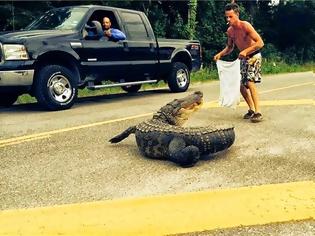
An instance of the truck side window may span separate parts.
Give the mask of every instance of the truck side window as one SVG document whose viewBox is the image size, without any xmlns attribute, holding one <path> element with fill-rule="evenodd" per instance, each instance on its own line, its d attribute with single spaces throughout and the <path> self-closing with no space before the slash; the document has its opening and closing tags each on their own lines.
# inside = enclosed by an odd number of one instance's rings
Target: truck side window
<svg viewBox="0 0 315 236">
<path fill-rule="evenodd" d="M 103 19 L 106 15 L 111 21 L 111 28 L 121 29 L 120 28 L 118 23 L 113 11 L 105 10 L 95 10 L 88 20 L 83 31 L 83 36 L 85 39 L 92 40 L 99 40 L 100 30 L 104 30 L 103 26 L 102 25 Z M 103 34 L 105 32 L 102 32 L 102 36 Z M 98 25 L 99 22 L 99 27 Z"/>
<path fill-rule="evenodd" d="M 136 13 L 123 12 L 122 15 L 123 18 L 125 23 L 126 29 L 129 35 L 131 40 L 147 40 L 149 37 L 147 30 L 145 27 L 145 25 L 140 15 Z"/>
</svg>

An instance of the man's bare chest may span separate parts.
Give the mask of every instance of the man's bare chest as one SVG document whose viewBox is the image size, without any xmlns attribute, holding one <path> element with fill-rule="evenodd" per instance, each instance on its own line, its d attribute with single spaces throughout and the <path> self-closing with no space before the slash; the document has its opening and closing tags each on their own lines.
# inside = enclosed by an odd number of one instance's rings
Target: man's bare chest
<svg viewBox="0 0 315 236">
<path fill-rule="evenodd" d="M 231 37 L 235 45 L 241 50 L 243 50 L 245 48 L 250 46 L 252 42 L 252 41 L 249 35 L 245 30 L 240 29 L 238 30 L 233 30 L 231 33 Z"/>
<path fill-rule="evenodd" d="M 232 38 L 234 42 L 241 42 L 248 41 L 250 39 L 248 33 L 246 31 L 242 30 L 233 30 L 232 33 Z"/>
</svg>

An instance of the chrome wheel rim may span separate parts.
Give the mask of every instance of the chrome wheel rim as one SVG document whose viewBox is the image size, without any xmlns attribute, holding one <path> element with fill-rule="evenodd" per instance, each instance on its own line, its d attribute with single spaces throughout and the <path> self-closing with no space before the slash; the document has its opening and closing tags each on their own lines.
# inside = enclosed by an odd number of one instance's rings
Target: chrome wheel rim
<svg viewBox="0 0 315 236">
<path fill-rule="evenodd" d="M 72 87 L 68 79 L 64 76 L 60 74 L 56 75 L 53 75 L 48 81 L 47 86 L 49 90 L 50 94 L 54 99 L 55 100 L 60 103 L 64 103 L 68 101 L 71 98 L 72 94 Z"/>
<path fill-rule="evenodd" d="M 179 87 L 185 87 L 188 81 L 188 76 L 185 70 L 183 69 L 181 69 L 177 71 L 176 76 L 176 80 Z"/>
</svg>

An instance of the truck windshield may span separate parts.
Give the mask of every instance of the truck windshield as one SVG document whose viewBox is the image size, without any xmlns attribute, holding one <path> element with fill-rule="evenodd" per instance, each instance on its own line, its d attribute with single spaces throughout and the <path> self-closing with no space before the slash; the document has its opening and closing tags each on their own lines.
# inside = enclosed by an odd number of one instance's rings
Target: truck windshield
<svg viewBox="0 0 315 236">
<path fill-rule="evenodd" d="M 44 15 L 37 19 L 33 21 L 30 25 L 25 28 L 27 30 L 72 30 L 76 28 L 82 19 L 85 14 L 88 10 L 88 8 L 80 7 L 76 7 L 74 8 L 60 8 L 51 10 L 45 13 Z"/>
</svg>

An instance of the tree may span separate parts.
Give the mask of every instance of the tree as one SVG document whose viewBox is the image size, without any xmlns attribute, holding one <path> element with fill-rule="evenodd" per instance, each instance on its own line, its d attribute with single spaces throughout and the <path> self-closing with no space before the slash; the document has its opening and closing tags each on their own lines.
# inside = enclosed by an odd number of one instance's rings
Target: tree
<svg viewBox="0 0 315 236">
<path fill-rule="evenodd" d="M 188 21 L 187 25 L 187 29 L 188 37 L 189 39 L 193 39 L 195 37 L 196 31 L 196 27 L 197 23 L 196 19 L 197 11 L 197 0 L 190 0 L 189 3 Z"/>
<path fill-rule="evenodd" d="M 10 2 L 0 2 L 0 22 L 1 30 L 9 31 L 10 30 L 17 30 L 23 28 L 28 25 L 31 21 L 35 19 L 35 16 L 41 15 L 44 12 L 52 7 L 51 2 L 38 2 L 35 4 L 32 2 L 25 1 L 25 2 L 20 1 L 16 2 L 12 1 Z"/>
<path fill-rule="evenodd" d="M 57 0 L 53 1 L 36 1 L 36 3 L 28 1 L 22 1 L 0 2 L 0 31 L 25 28 L 36 16 L 42 15 L 46 11 L 54 7 L 59 7 L 71 5 L 83 5 L 92 4 L 112 6 L 144 11 L 148 17 L 155 33 L 158 37 L 192 39 L 199 39 L 203 49 L 204 60 L 206 64 L 211 63 L 213 55 L 225 45 L 226 41 L 226 33 L 227 27 L 224 15 L 224 6 L 232 0 L 212 0 L 208 1 L 200 0 L 165 1 L 161 0 L 146 0 L 140 1 L 136 0 L 116 1 L 111 0 L 89 1 L 66 1 Z M 279 4 L 271 4 L 272 0 L 237 0 L 236 2 L 241 6 L 240 19 L 251 22 L 262 37 L 266 45 L 263 50 L 264 55 L 272 57 L 280 55 L 287 60 L 291 62 L 301 62 L 314 60 L 315 56 L 315 46 L 313 42 L 315 41 L 315 1 L 303 0 L 298 1 L 288 0 L 280 0 Z"/>
<path fill-rule="evenodd" d="M 282 0 L 275 10 L 273 24 L 273 36 L 275 37 L 268 39 L 275 44 L 278 49 L 284 53 L 283 55 L 287 60 L 292 61 L 304 62 L 305 61 L 314 60 L 315 56 L 315 47 L 314 43 L 315 37 L 315 5 L 313 1 L 297 1 L 299 2 L 288 1 L 284 2 Z"/>
</svg>

